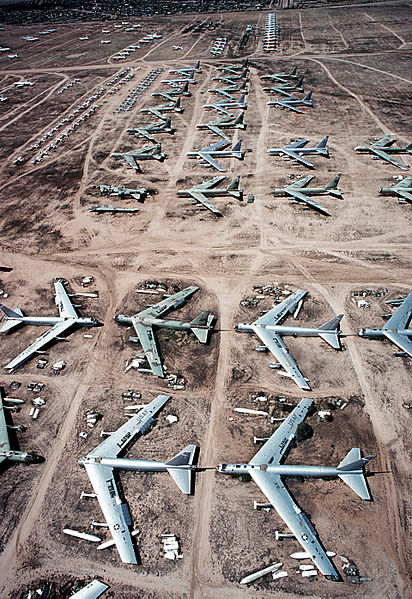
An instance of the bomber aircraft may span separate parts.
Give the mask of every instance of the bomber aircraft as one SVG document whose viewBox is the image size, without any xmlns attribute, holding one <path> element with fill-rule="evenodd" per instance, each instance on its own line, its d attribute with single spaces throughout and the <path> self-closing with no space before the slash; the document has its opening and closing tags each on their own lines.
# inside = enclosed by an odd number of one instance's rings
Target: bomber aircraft
<svg viewBox="0 0 412 599">
<path fill-rule="evenodd" d="M 275 106 L 289 110 L 299 113 L 302 113 L 303 111 L 295 107 L 298 106 L 308 106 L 312 107 L 313 103 L 311 99 L 312 95 L 312 90 L 302 99 L 298 99 L 291 95 L 287 97 L 280 100 L 272 101 L 268 101 L 267 105 L 271 106 Z"/>
<path fill-rule="evenodd" d="M 142 125 L 138 127 L 126 129 L 127 133 L 148 139 L 150 141 L 156 143 L 156 139 L 150 134 L 152 133 L 156 134 L 163 133 L 175 134 L 173 133 L 177 130 L 171 125 L 171 118 L 170 115 L 167 119 L 163 120 L 163 116 L 161 122 L 155 123 L 151 123 L 147 125 Z"/>
<path fill-rule="evenodd" d="M 379 194 L 387 196 L 398 196 L 398 201 L 401 203 L 408 203 L 412 204 L 412 176 L 408 176 L 398 182 L 390 188 L 381 188 Z"/>
<path fill-rule="evenodd" d="M 401 169 L 406 170 L 408 167 L 398 162 L 398 161 L 391 157 L 391 154 L 412 154 L 412 142 L 405 147 L 393 146 L 396 140 L 392 135 L 388 135 L 376 141 L 371 142 L 369 146 L 359 146 L 355 148 L 356 151 L 362 153 L 372 153 L 374 159 L 381 159 L 392 164 Z"/>
<path fill-rule="evenodd" d="M 239 65 L 234 64 L 228 65 L 222 64 L 217 66 L 216 69 L 222 72 L 231 72 L 235 74 L 239 73 L 238 72 L 248 68 L 248 59 L 246 59 Z"/>
<path fill-rule="evenodd" d="M 187 73 L 187 75 L 173 79 L 166 80 L 162 80 L 162 83 L 174 87 L 180 87 L 180 84 L 190 84 L 188 83 L 196 84 L 197 82 L 194 76 L 194 72 L 190 72 L 192 73 Z"/>
<path fill-rule="evenodd" d="M 188 82 L 187 82 L 180 86 L 172 87 L 174 88 L 166 93 L 160 92 L 155 92 L 151 94 L 151 95 L 155 97 L 157 96 L 161 97 L 170 96 L 186 96 L 190 97 L 192 95 L 190 91 L 189 90 Z"/>
<path fill-rule="evenodd" d="M 180 105 L 180 96 L 177 99 L 170 103 L 158 105 L 154 107 L 140 109 L 140 112 L 146 113 L 150 113 L 155 115 L 162 120 L 167 121 L 168 117 L 164 116 L 163 112 L 164 113 L 169 112 L 177 112 L 181 113 L 184 112 L 184 108 Z"/>
<path fill-rule="evenodd" d="M 213 327 L 212 324 L 214 317 L 208 310 L 204 311 L 190 322 L 186 322 L 160 319 L 159 317 L 168 312 L 181 306 L 185 300 L 195 293 L 199 288 L 195 286 L 190 286 L 179 292 L 132 316 L 120 315 L 115 316 L 115 321 L 121 324 L 133 325 L 138 337 L 130 337 L 129 340 L 133 342 L 140 342 L 144 353 L 135 355 L 138 357 L 145 357 L 149 364 L 151 371 L 155 376 L 164 378 L 164 372 L 161 360 L 158 351 L 154 334 L 154 328 L 160 328 L 184 331 L 191 330 L 201 343 L 207 343 L 211 331 Z"/>
<path fill-rule="evenodd" d="M 132 523 L 131 517 L 127 503 L 122 499 L 117 488 L 115 477 L 115 470 L 127 470 L 141 472 L 168 472 L 184 494 L 191 495 L 193 484 L 193 473 L 196 468 L 193 464 L 196 449 L 196 445 L 189 445 L 167 462 L 151 461 L 119 457 L 138 434 L 143 434 L 151 427 L 154 417 L 171 398 L 167 395 L 159 395 L 96 448 L 79 460 L 78 464 L 86 469 L 88 475 L 117 549 L 123 563 L 138 564 L 130 530 Z"/>
<path fill-rule="evenodd" d="M 279 325 L 289 314 L 295 313 L 296 309 L 307 293 L 306 290 L 301 289 L 292 294 L 253 323 L 239 323 L 234 329 L 239 332 L 255 333 L 278 361 L 270 367 L 282 368 L 287 372 L 282 375 L 292 378 L 297 385 L 303 389 L 310 390 L 308 382 L 299 369 L 282 338 L 283 336 L 304 337 L 320 337 L 328 343 L 333 349 L 340 350 L 340 324 L 343 314 L 336 316 L 318 328 Z"/>
<path fill-rule="evenodd" d="M 150 194 L 154 194 L 154 190 L 145 188 L 135 189 L 128 188 L 124 187 L 119 187 L 108 185 L 96 185 L 95 188 L 99 189 L 101 195 L 117 196 L 122 199 L 126 197 L 130 197 L 139 201 L 139 202 L 143 202 L 145 197 Z"/>
<path fill-rule="evenodd" d="M 200 66 L 200 60 L 192 67 L 185 67 L 178 69 L 173 70 L 169 70 L 169 73 L 172 74 L 182 75 L 191 74 L 195 72 L 202 72 Z"/>
<path fill-rule="evenodd" d="M 145 160 L 150 160 L 154 159 L 157 160 L 162 161 L 166 158 L 166 154 L 161 152 L 161 143 L 156 144 L 158 145 L 152 146 L 146 146 L 141 148 L 137 150 L 133 150 L 125 153 L 113 153 L 112 156 L 116 159 L 124 160 L 128 165 L 135 169 L 139 172 L 141 172 L 141 168 L 138 161 Z"/>
<path fill-rule="evenodd" d="M 192 199 L 189 201 L 196 202 L 197 206 L 202 206 L 209 210 L 217 216 L 223 216 L 221 212 L 216 208 L 208 198 L 213 197 L 230 196 L 242 201 L 243 199 L 243 190 L 239 188 L 240 176 L 236 177 L 226 188 L 216 188 L 218 184 L 224 180 L 225 176 L 218 176 L 210 180 L 206 181 L 187 190 L 179 190 L 176 194 L 180 197 L 188 197 Z"/>
<path fill-rule="evenodd" d="M 249 76 L 248 73 L 248 69 L 244 69 L 243 72 L 230 74 L 223 76 L 221 75 L 212 79 L 214 81 L 226 82 L 227 83 L 232 84 L 236 81 L 243 80 L 248 80 Z"/>
<path fill-rule="evenodd" d="M 326 136 L 317 146 L 309 148 L 304 146 L 309 142 L 305 139 L 296 141 L 286 145 L 282 148 L 272 148 L 268 150 L 268 154 L 281 156 L 282 155 L 286 156 L 309 168 L 314 169 L 313 165 L 302 156 L 312 154 L 318 154 L 322 156 L 329 157 L 329 149 L 327 148 L 328 136 Z"/>
<path fill-rule="evenodd" d="M 221 100 L 212 104 L 203 105 L 203 108 L 208 109 L 212 109 L 223 113 L 230 117 L 231 113 L 229 111 L 234 109 L 247 110 L 247 103 L 245 100 L 245 94 L 243 94 L 237 99 L 230 96 L 226 100 Z"/>
<path fill-rule="evenodd" d="M 238 85 L 234 84 L 232 85 L 228 85 L 224 87 L 217 88 L 213 88 L 208 90 L 209 93 L 215 93 L 224 96 L 228 98 L 233 98 L 233 92 L 241 92 L 247 95 L 248 91 L 247 86 L 248 82 L 244 81 L 243 83 Z"/>
<path fill-rule="evenodd" d="M 386 337 L 390 341 L 399 347 L 401 351 L 394 355 L 405 357 L 406 356 L 412 357 L 412 342 L 410 338 L 412 337 L 412 328 L 406 328 L 412 316 L 412 291 L 408 296 L 404 299 L 393 315 L 389 319 L 382 328 L 378 329 L 361 328 L 358 332 L 359 337 L 377 339 Z"/>
<path fill-rule="evenodd" d="M 313 176 L 305 177 L 286 186 L 282 189 L 275 189 L 272 193 L 277 197 L 290 197 L 297 203 L 305 207 L 313 209 L 327 216 L 331 216 L 324 207 L 310 199 L 308 196 L 326 195 L 328 194 L 340 199 L 343 199 L 341 189 L 337 187 L 339 181 L 342 173 L 338 173 L 332 180 L 323 187 L 317 188 L 312 188 L 306 187 L 313 178 Z"/>
<path fill-rule="evenodd" d="M 303 75 L 297 82 L 293 84 L 292 82 L 279 83 L 271 87 L 263 88 L 263 91 L 270 93 L 274 93 L 287 96 L 290 96 L 292 91 L 297 91 L 302 92 L 304 91 L 303 84 Z"/>
<path fill-rule="evenodd" d="M 240 113 L 237 117 L 235 115 L 229 116 L 225 116 L 219 117 L 206 123 L 201 123 L 196 125 L 197 128 L 201 129 L 206 129 L 215 134 L 227 140 L 231 139 L 226 135 L 222 129 L 245 129 L 246 125 L 244 122 L 244 113 Z"/>
<path fill-rule="evenodd" d="M 101 205 L 95 205 L 88 208 L 90 211 L 98 214 L 107 213 L 113 214 L 118 213 L 135 213 L 139 212 L 139 209 L 135 208 L 120 207 Z"/>
<path fill-rule="evenodd" d="M 339 582 L 341 578 L 320 542 L 316 530 L 305 512 L 299 508 L 283 483 L 282 477 L 341 479 L 362 499 L 372 500 L 365 478 L 365 466 L 374 456 L 361 457 L 360 448 L 352 448 L 337 467 L 281 464 L 288 450 L 291 443 L 297 435 L 298 427 L 304 420 L 313 403 L 313 398 L 303 398 L 290 414 L 248 463 L 223 463 L 218 466 L 218 472 L 226 475 L 239 476 L 248 474 L 259 487 L 270 503 L 284 521 L 302 547 L 326 579 Z"/>
<path fill-rule="evenodd" d="M 273 80 L 275 81 L 280 80 L 299 79 L 300 75 L 297 75 L 297 67 L 294 67 L 290 73 L 278 73 L 270 75 L 264 75 L 260 77 L 262 79 Z"/>
<path fill-rule="evenodd" d="M 63 285 L 62 279 L 54 279 L 55 295 L 55 303 L 59 311 L 59 317 L 36 317 L 24 316 L 20 308 L 12 310 L 1 304 L 0 308 L 5 314 L 5 323 L 0 330 L 0 333 L 8 332 L 21 325 L 25 325 L 52 326 L 49 330 L 36 339 L 32 344 L 7 364 L 4 368 L 11 372 L 17 369 L 28 360 L 37 354 L 47 345 L 56 340 L 62 340 L 61 336 L 73 327 L 91 327 L 100 325 L 99 321 L 95 318 L 91 317 L 79 317 Z"/>
<path fill-rule="evenodd" d="M 214 159 L 217 158 L 236 158 L 242 161 L 247 150 L 241 150 L 242 140 L 239 140 L 230 150 L 225 150 L 226 147 L 231 144 L 230 140 L 223 139 L 211 145 L 201 149 L 201 150 L 189 152 L 186 155 L 190 158 L 196 158 L 204 161 L 209 165 L 222 172 L 226 170 Z"/>
<path fill-rule="evenodd" d="M 0 464 L 8 460 L 11 462 L 38 463 L 44 459 L 36 453 L 16 450 L 11 450 L 8 429 L 8 428 L 19 429 L 19 427 L 11 426 L 7 425 L 5 414 L 4 410 L 9 406 L 4 406 L 4 401 L 8 402 L 4 397 L 1 388 L 0 391 Z"/>
</svg>

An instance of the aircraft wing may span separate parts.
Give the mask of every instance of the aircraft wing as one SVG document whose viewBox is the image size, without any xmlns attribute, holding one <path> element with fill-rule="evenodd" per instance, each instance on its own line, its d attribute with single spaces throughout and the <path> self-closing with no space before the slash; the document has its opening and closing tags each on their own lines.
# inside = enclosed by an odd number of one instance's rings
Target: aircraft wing
<svg viewBox="0 0 412 599">
<path fill-rule="evenodd" d="M 55 303 L 58 308 L 60 316 L 64 318 L 78 318 L 78 315 L 61 281 L 57 281 L 54 283 L 55 289 Z"/>
<path fill-rule="evenodd" d="M 296 435 L 299 424 L 304 420 L 313 402 L 312 398 L 303 398 L 290 414 L 285 421 L 281 423 L 277 429 L 269 439 L 255 455 L 249 463 L 254 465 L 267 464 L 279 464 L 289 445 Z"/>
<path fill-rule="evenodd" d="M 192 189 L 196 191 L 199 191 L 216 187 L 221 181 L 225 179 L 225 176 L 217 176 L 210 180 L 208 180 L 198 185 L 197 185 L 193 188 Z"/>
<path fill-rule="evenodd" d="M 69 319 L 57 323 L 45 333 L 39 337 L 27 348 L 5 366 L 4 368 L 14 371 L 16 369 L 29 359 L 44 347 L 62 334 L 75 324 L 74 319 Z"/>
<path fill-rule="evenodd" d="M 408 176 L 403 179 L 397 183 L 391 188 L 393 189 L 402 190 L 407 189 L 411 189 L 412 192 L 412 190 L 411 185 L 412 187 L 412 176 Z"/>
<path fill-rule="evenodd" d="M 185 300 L 198 290 L 199 288 L 195 286 L 189 286 L 183 290 L 159 302 L 143 311 L 138 314 L 139 317 L 149 315 L 156 317 L 159 317 L 167 311 L 174 309 L 176 309 L 183 304 Z"/>
<path fill-rule="evenodd" d="M 330 215 L 323 206 L 315 202 L 307 196 L 293 188 L 289 186 L 285 188 L 285 192 L 294 198 L 302 202 L 309 207 L 327 216 L 331 216 Z"/>
<path fill-rule="evenodd" d="M 396 190 L 398 195 L 407 201 L 407 202 L 412 203 L 412 193 L 403 188 L 399 188 Z"/>
<path fill-rule="evenodd" d="M 400 334 L 396 332 L 384 330 L 384 335 L 391 341 L 396 345 L 403 351 L 407 353 L 412 358 L 412 342 L 408 336 Z"/>
<path fill-rule="evenodd" d="M 217 170 L 221 171 L 222 173 L 225 169 L 214 159 L 213 159 L 211 155 L 203 151 L 199 151 L 198 153 L 200 158 L 204 160 Z"/>
<path fill-rule="evenodd" d="M 407 168 L 407 167 L 403 165 L 393 158 L 383 150 L 378 150 L 375 146 L 371 146 L 370 151 L 374 154 L 386 161 L 404 170 L 408 169 Z"/>
<path fill-rule="evenodd" d="M 221 137 L 225 140 L 229 140 L 229 138 L 218 126 L 214 125 L 206 124 L 207 128 L 212 132 Z"/>
<path fill-rule="evenodd" d="M 268 329 L 258 326 L 252 325 L 253 330 L 277 360 L 300 388 L 310 390 L 310 387 L 300 371 L 297 365 L 280 335 Z"/>
<path fill-rule="evenodd" d="M 384 147 L 390 145 L 392 142 L 393 138 L 394 137 L 390 134 L 386 136 L 371 144 L 371 147 Z"/>
<path fill-rule="evenodd" d="M 255 325 L 274 325 L 279 323 L 289 314 L 293 314 L 297 305 L 302 298 L 307 294 L 306 290 L 298 290 L 292 294 L 253 323 Z"/>
<path fill-rule="evenodd" d="M 108 437 L 96 448 L 89 453 L 87 457 L 105 457 L 113 458 L 117 457 L 134 438 L 138 434 L 143 434 L 151 425 L 154 417 L 170 399 L 170 395 L 159 395 L 134 416 L 126 422 L 115 432 Z"/>
<path fill-rule="evenodd" d="M 0 391 L 0 452 L 6 452 L 10 450 L 10 446 L 8 432 L 5 417 L 4 410 L 2 393 Z M 7 459 L 5 456 L 0 456 L 0 463 Z"/>
<path fill-rule="evenodd" d="M 140 168 L 136 161 L 135 157 L 131 155 L 125 154 L 124 153 L 123 157 L 127 164 L 129 164 L 132 168 L 136 168 L 139 170 Z"/>
<path fill-rule="evenodd" d="M 397 310 L 395 312 L 389 319 L 382 328 L 385 331 L 396 333 L 398 329 L 405 329 L 411 317 L 412 313 L 412 291 L 404 300 Z"/>
<path fill-rule="evenodd" d="M 140 136 L 145 138 L 150 141 L 154 143 L 156 143 L 156 139 L 152 136 L 149 134 L 147 130 L 138 128 L 134 132 L 138 134 Z"/>
<path fill-rule="evenodd" d="M 194 190 L 190 191 L 191 196 L 198 202 L 213 213 L 219 216 L 222 216 L 222 214 L 213 204 L 209 199 L 200 192 L 198 191 L 192 191 Z"/>
<path fill-rule="evenodd" d="M 287 186 L 286 185 L 286 189 L 290 189 L 303 188 L 307 186 L 310 181 L 315 177 L 313 176 L 308 176 L 298 180 Z"/>
<path fill-rule="evenodd" d="M 141 344 L 147 360 L 154 375 L 160 377 L 164 377 L 164 373 L 160 357 L 158 351 L 154 335 L 152 326 L 143 324 L 135 320 L 135 317 L 132 317 L 132 322 Z"/>
<path fill-rule="evenodd" d="M 121 559 L 125 563 L 137 564 L 137 560 L 129 528 L 131 525 L 131 519 L 128 507 L 126 503 L 122 502 L 113 476 L 113 469 L 107 466 L 103 466 L 98 463 L 86 463 L 85 467 L 90 480 L 113 539 L 115 543 Z"/>
<path fill-rule="evenodd" d="M 231 143 L 226 140 L 219 140 L 219 141 L 201 149 L 200 151 L 203 152 L 211 152 L 225 149 Z"/>
<path fill-rule="evenodd" d="M 282 151 L 284 152 L 284 154 L 300 163 L 309 168 L 314 168 L 312 164 L 302 156 L 292 150 L 285 147 Z"/>
<path fill-rule="evenodd" d="M 339 581 L 340 577 L 319 541 L 317 533 L 306 514 L 295 503 L 284 485 L 279 475 L 269 473 L 262 470 L 251 469 L 250 474 L 255 483 L 258 485 L 268 500 L 273 506 L 306 552 L 310 554 L 311 558 L 323 575 L 329 579 Z"/>
<path fill-rule="evenodd" d="M 304 139 L 302 140 L 298 140 L 289 144 L 285 145 L 283 149 L 287 149 L 300 148 L 305 146 L 308 142 L 308 140 Z"/>
</svg>

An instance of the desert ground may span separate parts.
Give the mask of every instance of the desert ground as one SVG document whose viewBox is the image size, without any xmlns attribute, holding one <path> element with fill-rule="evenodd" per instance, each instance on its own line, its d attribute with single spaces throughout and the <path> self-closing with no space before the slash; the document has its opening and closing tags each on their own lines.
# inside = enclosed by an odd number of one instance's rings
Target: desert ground
<svg viewBox="0 0 412 599">
<path fill-rule="evenodd" d="M 393 311 L 384 300 L 407 296 L 412 287 L 411 254 L 412 207 L 378 193 L 408 171 L 355 152 L 354 147 L 392 133 L 400 146 L 411 142 L 411 5 L 405 1 L 328 8 L 278 11 L 279 50 L 265 55 L 262 46 L 267 11 L 141 18 L 141 28 L 130 32 L 112 22 L 50 25 L 57 30 L 30 43 L 22 39 L 49 25 L 5 26 L 0 33 L 0 44 L 19 54 L 17 59 L 0 53 L 0 93 L 8 99 L 0 104 L 0 164 L 1 266 L 13 269 L 0 272 L 1 303 L 34 315 L 55 315 L 52 279 L 64 277 L 69 292 L 98 292 L 98 298 L 78 297 L 80 314 L 97 317 L 103 327 L 72 332 L 66 343 L 56 343 L 47 350 L 48 367 L 38 371 L 35 358 L 11 374 L 1 373 L 0 382 L 6 395 L 26 400 L 12 421 L 26 427 L 12 439 L 23 450 L 39 452 L 46 459 L 42 464 L 15 464 L 2 469 L 0 495 L 0 595 L 15 598 L 47 581 L 53 582 L 55 597 L 67 597 L 70 589 L 97 577 L 110 585 L 107 598 L 279 598 L 410 597 L 411 475 L 410 466 L 411 412 L 402 406 L 411 401 L 411 360 L 392 356 L 396 348 L 388 342 L 357 337 L 359 327 L 381 327 L 381 315 Z M 213 469 L 221 462 L 248 461 L 257 451 L 253 436 L 269 436 L 278 426 L 265 417 L 234 413 L 233 407 L 259 408 L 250 396 L 259 391 L 270 397 L 276 416 L 284 416 L 280 396 L 292 407 L 303 397 L 313 397 L 318 410 L 342 400 L 347 406 L 333 410 L 332 422 L 320 422 L 316 415 L 306 418 L 314 434 L 291 451 L 287 462 L 336 466 L 353 446 L 374 457 L 368 482 L 374 501 L 365 503 L 340 481 L 287 481 L 287 485 L 300 507 L 309 515 L 326 549 L 336 552 L 335 567 L 342 573 L 341 554 L 355 563 L 364 581 L 359 584 L 329 582 L 320 575 L 309 581 L 299 576 L 290 553 L 302 550 L 296 540 L 275 541 L 275 530 L 287 531 L 277 512 L 253 510 L 253 500 L 265 501 L 258 487 L 251 482 L 221 476 Z M 119 479 L 138 533 L 139 566 L 124 566 L 114 548 L 97 552 L 94 544 L 62 534 L 65 526 L 107 537 L 105 529 L 91 531 L 90 521 L 103 519 L 97 500 L 80 499 L 81 491 L 91 491 L 90 481 L 76 461 L 101 442 L 100 431 L 115 431 L 125 420 L 123 390 L 139 391 L 145 404 L 162 392 L 172 396 L 150 431 L 135 443 L 126 456 L 164 460 L 192 442 L 201 448 L 194 496 L 182 496 L 168 475 L 121 472 Z M 209 92 L 219 64 L 237 64 L 249 59 L 249 89 L 245 131 L 234 130 L 233 140 L 243 139 L 245 160 L 221 159 L 227 181 L 239 175 L 245 200 L 224 197 L 213 200 L 223 215 L 221 219 L 177 196 L 176 192 L 219 174 L 185 154 L 219 140 L 195 126 L 218 115 L 202 107 L 218 98 Z M 188 321 L 207 308 L 216 316 L 215 329 L 208 345 L 200 345 L 193 335 L 171 331 L 157 333 L 161 356 L 169 372 L 177 371 L 186 379 L 185 389 L 171 390 L 165 380 L 124 367 L 136 350 L 128 341 L 129 332 L 112 319 L 117 313 L 133 314 L 158 299 L 134 292 L 145 280 L 163 281 L 170 290 L 196 284 L 200 290 L 170 317 Z M 285 338 L 288 346 L 312 388 L 306 392 L 268 367 L 269 356 L 253 350 L 259 339 L 233 330 L 237 322 L 251 322 L 274 304 L 272 295 L 264 295 L 255 306 L 242 301 L 256 297 L 255 285 L 309 291 L 295 325 L 314 327 L 343 312 L 341 353 L 316 338 Z M 141 174 L 110 155 L 151 144 L 127 134 L 125 129 L 153 120 L 139 110 L 159 103 L 150 93 L 168 90 L 162 82 L 170 69 L 193 65 L 199 59 L 202 64 L 190 97 L 182 97 L 183 113 L 171 113 L 175 135 L 159 134 L 165 162 L 144 161 Z M 313 90 L 314 107 L 297 114 L 268 106 L 262 75 L 291 70 L 295 65 L 304 77 L 305 91 Z M 321 197 L 329 218 L 271 194 L 272 190 L 312 173 L 315 185 L 323 185 L 340 171 L 344 199 Z M 314 171 L 267 153 L 267 149 L 304 137 L 312 146 L 329 134 L 330 159 L 313 156 Z M 38 163 L 32 160 L 63 128 L 32 149 L 63 117 L 70 126 L 73 111 L 100 90 L 95 111 Z M 3 366 L 36 338 L 36 330 L 29 326 L 1 337 Z M 144 201 L 96 196 L 98 184 L 155 189 Z M 246 588 L 238 583 L 244 575 L 281 560 L 290 576 L 276 581 L 266 577 Z M 115 112 L 134 87 L 159 66 L 164 69 L 128 112 Z M 183 558 L 172 562 L 161 558 L 160 534 L 169 531 L 179 536 Z M 40 396 L 47 400 L 36 421 L 28 416 L 34 394 L 26 386 L 31 380 L 45 383 Z M 87 209 L 95 203 L 140 208 L 137 214 L 97 215 Z M 153 31 L 161 35 L 117 63 L 112 56 Z M 210 52 L 217 36 L 228 38 L 223 55 L 215 58 Z M 211 21 L 216 27 L 183 33 L 188 23 Z M 103 416 L 93 429 L 86 428 L 86 413 L 95 410 Z M 125 69 L 134 76 L 120 86 L 110 80 Z M 67 367 L 58 375 L 52 374 L 51 363 L 64 359 Z M 380 292 L 363 298 L 371 305 L 363 307 L 356 303 L 365 289 Z M 254 27 L 245 48 L 238 44 L 248 25 Z M 29 79 L 36 85 L 17 88 L 12 83 Z M 177 414 L 179 421 L 169 426 L 163 416 Z M 410 170 L 411 156 L 396 157 Z M 84 289 L 81 281 L 87 275 L 94 280 Z M 58 95 L 58 91 L 75 79 L 80 80 Z M 10 388 L 12 380 L 22 383 L 17 391 Z"/>
</svg>

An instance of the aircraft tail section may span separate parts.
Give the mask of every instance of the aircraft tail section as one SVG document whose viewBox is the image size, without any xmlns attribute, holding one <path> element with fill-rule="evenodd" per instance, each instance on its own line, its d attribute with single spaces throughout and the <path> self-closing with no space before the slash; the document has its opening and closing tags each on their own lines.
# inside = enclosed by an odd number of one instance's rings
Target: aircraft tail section
<svg viewBox="0 0 412 599">
<path fill-rule="evenodd" d="M 295 75 L 297 71 L 297 67 L 295 66 L 290 73 L 290 75 Z"/>
<path fill-rule="evenodd" d="M 303 100 L 306 101 L 311 101 L 312 91 L 310 91 L 304 98 Z"/>
<path fill-rule="evenodd" d="M 182 466 L 192 466 L 197 448 L 192 444 L 187 446 L 166 463 L 167 470 L 177 485 L 184 494 L 191 494 L 193 489 L 193 469 L 187 468 L 182 468 Z"/>
<path fill-rule="evenodd" d="M 23 317 L 23 314 L 20 308 L 13 310 L 1 304 L 0 305 L 0 309 L 3 311 L 7 318 L 6 322 L 4 324 L 0 330 L 0 333 L 8 332 L 21 324 L 21 317 Z"/>
<path fill-rule="evenodd" d="M 367 456 L 362 459 L 359 448 L 352 448 L 338 466 L 338 468 L 342 473 L 337 475 L 356 493 L 363 499 L 367 500 L 371 500 L 371 498 L 364 474 L 363 470 L 366 465 L 375 456 Z"/>
<path fill-rule="evenodd" d="M 318 332 L 319 336 L 325 340 L 332 348 L 337 349 L 341 349 L 340 341 L 339 337 L 340 331 L 340 324 L 343 314 L 341 314 L 336 316 L 330 320 L 319 327 Z"/>
<path fill-rule="evenodd" d="M 411 143 L 406 146 L 406 150 L 412 151 L 412 143 Z"/>
<path fill-rule="evenodd" d="M 214 317 L 210 313 L 207 309 L 200 314 L 194 319 L 190 323 L 191 329 L 197 338 L 201 343 L 207 343 L 211 325 Z"/>
<path fill-rule="evenodd" d="M 342 173 L 338 173 L 331 181 L 326 184 L 325 189 L 326 190 L 336 189 L 340 179 Z"/>
<path fill-rule="evenodd" d="M 322 150 L 318 153 L 320 153 L 327 156 L 329 155 L 329 151 L 327 147 L 326 148 L 329 136 L 327 136 L 315 147 L 319 150 Z"/>
<path fill-rule="evenodd" d="M 240 176 L 238 176 L 228 185 L 227 190 L 228 191 L 235 191 L 239 190 L 239 188 Z"/>
<path fill-rule="evenodd" d="M 242 140 L 239 140 L 233 147 L 231 151 L 234 152 L 241 152 L 241 148 Z"/>
</svg>

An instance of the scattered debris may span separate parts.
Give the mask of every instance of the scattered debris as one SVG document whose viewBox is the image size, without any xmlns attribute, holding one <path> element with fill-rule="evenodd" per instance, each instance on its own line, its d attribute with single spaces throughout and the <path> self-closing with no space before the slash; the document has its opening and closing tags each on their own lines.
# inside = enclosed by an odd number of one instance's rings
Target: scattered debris
<svg viewBox="0 0 412 599">
<path fill-rule="evenodd" d="M 21 384 L 20 382 L 16 381 L 12 381 L 10 384 L 10 388 L 15 390 L 16 389 L 20 388 Z"/>
<path fill-rule="evenodd" d="M 48 360 L 44 358 L 40 358 L 36 366 L 37 369 L 43 369 L 47 366 L 48 362 Z"/>
<path fill-rule="evenodd" d="M 180 551 L 180 544 L 178 539 L 175 534 L 162 533 L 163 551 L 163 557 L 166 559 L 173 560 L 180 559 L 183 557 Z"/>
<path fill-rule="evenodd" d="M 86 276 L 82 278 L 81 283 L 83 287 L 85 287 L 89 285 L 94 282 L 94 277 L 92 276 Z"/>
<path fill-rule="evenodd" d="M 276 570 L 280 570 L 280 568 L 284 565 L 280 562 L 271 565 L 263 569 L 246 576 L 240 582 L 240 584 L 248 584 L 260 578 L 261 578 L 267 574 L 275 572 Z"/>
<path fill-rule="evenodd" d="M 170 414 L 169 414 L 165 416 L 165 420 L 170 424 L 174 424 L 174 423 L 178 422 L 178 417 L 174 415 Z"/>
<path fill-rule="evenodd" d="M 44 389 L 45 385 L 45 384 L 38 382 L 37 382 L 31 381 L 33 382 L 29 382 L 27 386 L 27 389 L 32 391 L 36 394 L 41 392 Z"/>
<path fill-rule="evenodd" d="M 141 399 L 142 396 L 140 392 L 136 392 L 132 390 L 127 390 L 122 393 L 122 397 L 130 401 L 137 400 Z"/>
<path fill-rule="evenodd" d="M 44 398 L 38 397 L 33 400 L 32 401 L 31 403 L 36 406 L 44 406 L 46 404 L 46 400 Z"/>
<path fill-rule="evenodd" d="M 94 428 L 94 427 L 98 421 L 102 418 L 102 415 L 94 410 L 91 411 L 86 413 L 86 423 L 89 428 Z"/>
<path fill-rule="evenodd" d="M 52 369 L 54 374 L 60 374 L 61 371 L 65 368 L 66 364 L 66 362 L 64 361 L 58 361 L 52 365 Z"/>
</svg>

